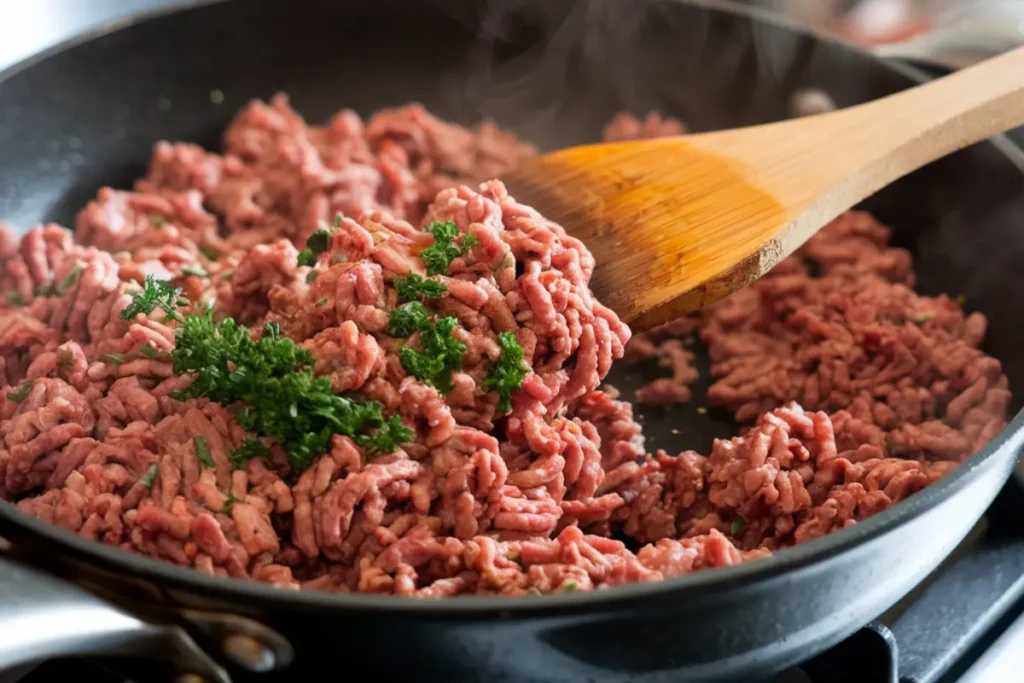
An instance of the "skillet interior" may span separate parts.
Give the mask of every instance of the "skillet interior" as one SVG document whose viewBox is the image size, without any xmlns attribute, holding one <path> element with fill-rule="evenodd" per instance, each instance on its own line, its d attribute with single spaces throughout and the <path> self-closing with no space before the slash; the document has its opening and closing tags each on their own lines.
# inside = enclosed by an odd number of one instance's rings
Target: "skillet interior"
<svg viewBox="0 0 1024 683">
<path fill-rule="evenodd" d="M 468 124 L 488 115 L 542 146 L 554 147 L 597 139 L 601 127 L 616 111 L 658 109 L 684 118 L 696 131 L 762 122 L 786 117 L 791 94 L 808 86 L 824 89 L 842 106 L 869 99 L 912 85 L 912 79 L 859 53 L 772 26 L 670 0 L 630 3 L 590 1 L 573 4 L 524 0 L 503 5 L 502 16 L 484 16 L 483 4 L 466 0 L 385 0 L 369 3 L 247 1 L 208 5 L 191 12 L 166 15 L 67 49 L 29 65 L 0 83 L 0 216 L 24 228 L 41 219 L 72 224 L 75 212 L 104 184 L 125 187 L 141 173 L 153 142 L 161 138 L 193 140 L 212 147 L 235 110 L 250 98 L 287 90 L 298 110 L 316 122 L 343 105 L 363 113 L 417 99 L 439 115 Z M 968 308 L 990 315 L 989 351 L 1003 361 L 1012 386 L 1024 386 L 1024 313 L 1013 305 L 1024 289 L 1012 269 L 1023 255 L 1024 179 L 1017 162 L 989 143 L 959 153 L 881 192 L 867 206 L 896 229 L 897 241 L 914 251 L 922 292 L 965 294 Z M 191 601 L 179 588 L 273 604 L 289 600 L 326 609 L 341 605 L 453 617 L 549 612 L 567 605 L 592 610 L 617 600 L 671 592 L 680 597 L 714 586 L 722 590 L 839 553 L 929 508 L 980 471 L 998 450 L 992 447 L 943 482 L 857 528 L 747 566 L 587 596 L 540 598 L 535 601 L 456 600 L 443 605 L 347 596 L 285 596 L 264 587 L 202 578 L 183 570 L 94 545 L 13 514 L 9 506 L 0 505 L 0 520 L 12 539 L 28 531 L 40 543 L 69 543 L 90 562 L 162 581 L 165 599 Z M 698 415 L 696 401 L 680 410 L 647 412 L 645 423 L 651 446 L 706 449 L 713 437 L 734 432 L 723 416 Z M 221 104 L 210 101 L 213 89 L 225 93 Z"/>
</svg>

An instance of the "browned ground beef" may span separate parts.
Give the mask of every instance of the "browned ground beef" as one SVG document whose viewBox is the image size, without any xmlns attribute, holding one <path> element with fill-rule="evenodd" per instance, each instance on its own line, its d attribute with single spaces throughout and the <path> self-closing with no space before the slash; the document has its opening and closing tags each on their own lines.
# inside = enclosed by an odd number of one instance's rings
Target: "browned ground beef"
<svg viewBox="0 0 1024 683">
<path fill-rule="evenodd" d="M 761 281 L 701 314 L 637 338 L 588 291 L 594 261 L 584 246 L 509 195 L 495 178 L 534 150 L 488 122 L 473 131 L 439 121 L 415 105 L 377 113 L 366 122 L 346 110 L 321 127 L 310 127 L 281 98 L 245 107 L 225 134 L 223 155 L 188 144 L 158 143 L 147 174 L 131 192 L 104 188 L 78 216 L 75 234 L 55 224 L 35 227 L 19 240 L 0 229 L 0 493 L 25 512 L 93 539 L 214 574 L 268 582 L 282 587 L 429 596 L 571 590 L 662 578 L 742 561 L 854 523 L 932 483 L 1002 428 L 1010 395 L 999 362 L 979 351 L 986 320 L 947 298 L 915 295 L 909 254 L 887 246 L 889 231 L 861 212 L 844 215 Z M 232 406 L 172 396 L 193 380 L 171 368 L 178 323 L 157 312 L 120 318 L 146 274 L 173 281 L 190 299 L 259 329 L 269 321 L 309 352 L 336 392 L 373 398 L 415 432 L 415 439 L 390 455 L 372 456 L 341 434 L 303 471 L 293 470 L 282 447 L 237 466 L 228 456 L 246 437 Z M 669 375 L 641 390 L 638 399 L 658 403 L 687 401 L 695 375 L 687 345 L 694 332 L 708 345 L 715 381 L 707 400 L 734 412 L 744 434 L 715 444 L 710 455 L 647 453 L 631 405 L 598 388 L 615 359 L 657 356 Z M 392 338 L 387 323 L 398 303 L 395 278 L 425 271 L 420 252 L 434 241 L 422 228 L 432 221 L 451 221 L 478 241 L 439 278 L 448 292 L 426 303 L 433 313 L 457 318 L 455 336 L 467 348 L 447 394 L 405 372 L 398 350 L 421 341 Z M 503 332 L 513 333 L 530 369 L 506 414 L 484 382 Z M 608 128 L 609 139 L 682 132 L 682 124 L 653 115 L 642 121 L 621 115 Z M 298 246 L 339 212 L 345 216 L 312 266 L 298 264 Z M 612 537 L 629 537 L 637 552 Z"/>
</svg>

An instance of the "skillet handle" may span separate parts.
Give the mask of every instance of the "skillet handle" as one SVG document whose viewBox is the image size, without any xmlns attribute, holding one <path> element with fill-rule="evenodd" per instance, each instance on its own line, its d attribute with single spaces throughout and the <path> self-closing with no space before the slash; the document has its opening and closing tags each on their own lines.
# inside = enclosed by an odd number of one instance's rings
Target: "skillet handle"
<svg viewBox="0 0 1024 683">
<path fill-rule="evenodd" d="M 99 654 L 152 657 L 172 662 L 179 671 L 198 675 L 208 682 L 231 683 L 228 673 L 202 650 L 182 627 L 143 621 L 68 582 L 50 576 L 0 555 L 0 670 L 35 661 L 70 655 Z"/>
</svg>

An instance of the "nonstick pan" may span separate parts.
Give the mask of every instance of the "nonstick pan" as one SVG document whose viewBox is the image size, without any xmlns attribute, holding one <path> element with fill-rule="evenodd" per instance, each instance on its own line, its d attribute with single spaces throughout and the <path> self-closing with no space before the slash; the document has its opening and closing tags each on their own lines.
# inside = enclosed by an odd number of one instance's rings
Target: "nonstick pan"
<svg viewBox="0 0 1024 683">
<path fill-rule="evenodd" d="M 20 227 L 47 220 L 72 225 L 75 212 L 103 185 L 127 187 L 143 168 L 156 139 L 191 140 L 214 148 L 233 112 L 249 99 L 287 90 L 296 109 L 315 122 L 344 105 L 363 113 L 417 99 L 442 117 L 470 124 L 487 115 L 547 149 L 597 139 L 602 125 L 619 110 L 672 113 L 702 131 L 788 117 L 794 98 L 808 89 L 823 90 L 841 107 L 876 98 L 915 84 L 915 73 L 846 47 L 793 31 L 733 8 L 666 0 L 520 0 L 488 3 L 477 0 L 235 0 L 150 16 L 62 46 L 7 72 L 0 81 L 0 216 Z M 943 480 L 861 524 L 760 560 L 665 581 L 589 593 L 521 598 L 461 598 L 426 601 L 379 596 L 284 592 L 264 585 L 214 578 L 88 541 L 0 505 L 0 532 L 12 545 L 0 560 L 0 666 L 53 654 L 102 651 L 167 657 L 177 669 L 220 680 L 227 674 L 212 661 L 230 661 L 234 677 L 264 669 L 263 679 L 289 680 L 288 661 L 320 667 L 331 676 L 400 680 L 674 681 L 743 680 L 777 671 L 831 646 L 888 608 L 942 561 L 973 526 L 1010 475 L 1024 439 L 1020 414 L 995 440 Z M 866 204 L 915 255 L 920 291 L 964 295 L 967 309 L 984 311 L 990 322 L 988 352 L 1002 360 L 1012 387 L 1024 387 L 1024 281 L 1017 271 L 1024 256 L 1024 158 L 1011 143 L 999 138 L 955 154 L 885 189 Z M 725 416 L 701 413 L 691 406 L 643 414 L 650 447 L 707 449 L 712 438 L 736 432 Z M 640 377 L 620 374 L 613 380 L 627 391 Z"/>
</svg>

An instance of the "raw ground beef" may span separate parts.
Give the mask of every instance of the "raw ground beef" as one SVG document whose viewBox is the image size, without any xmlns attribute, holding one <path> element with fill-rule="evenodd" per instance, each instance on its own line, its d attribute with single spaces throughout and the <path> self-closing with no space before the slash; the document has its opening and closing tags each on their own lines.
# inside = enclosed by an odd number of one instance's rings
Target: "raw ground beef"
<svg viewBox="0 0 1024 683">
<path fill-rule="evenodd" d="M 941 477 L 1003 427 L 1010 395 L 998 361 L 979 351 L 986 319 L 964 314 L 955 300 L 916 296 L 909 254 L 887 246 L 889 232 L 864 213 L 845 214 L 762 280 L 701 314 L 636 338 L 587 288 L 594 261 L 584 246 L 509 195 L 495 177 L 534 151 L 489 122 L 472 131 L 439 121 L 416 105 L 377 113 L 366 122 L 345 110 L 320 127 L 308 126 L 282 97 L 246 106 L 225 134 L 222 155 L 188 144 L 158 143 L 146 175 L 131 192 L 104 188 L 78 216 L 74 233 L 55 224 L 35 227 L 19 240 L 1 231 L 0 235 L 0 495 L 26 512 L 89 538 L 213 574 L 245 578 L 288 588 L 439 596 L 582 590 L 730 565 L 856 523 Z M 373 398 L 415 432 L 415 440 L 390 455 L 372 457 L 342 435 L 304 471 L 292 471 L 281 448 L 236 469 L 229 455 L 247 436 L 229 405 L 171 397 L 192 381 L 171 369 L 177 323 L 155 313 L 120 319 L 145 275 L 172 280 L 191 299 L 259 329 L 268 320 L 314 355 L 316 373 L 329 377 L 334 390 Z M 402 341 L 387 335 L 389 314 L 397 305 L 395 277 L 425 271 L 419 252 L 433 240 L 422 228 L 432 221 L 451 221 L 479 242 L 439 278 L 449 289 L 430 308 L 459 320 L 455 335 L 467 348 L 448 395 L 406 374 L 397 357 Z M 690 399 L 693 334 L 706 343 L 716 380 L 706 399 L 735 413 L 742 435 L 715 443 L 710 454 L 647 452 L 630 404 L 598 388 L 615 359 L 657 356 L 669 375 L 641 390 L 639 400 L 666 404 Z M 513 332 L 531 368 L 506 415 L 483 383 L 487 366 L 498 357 L 498 332 Z M 653 115 L 643 121 L 620 115 L 606 133 L 615 139 L 683 132 L 682 124 Z M 338 212 L 345 216 L 313 266 L 298 266 L 298 245 Z M 210 452 L 196 453 L 200 436 Z"/>
</svg>

